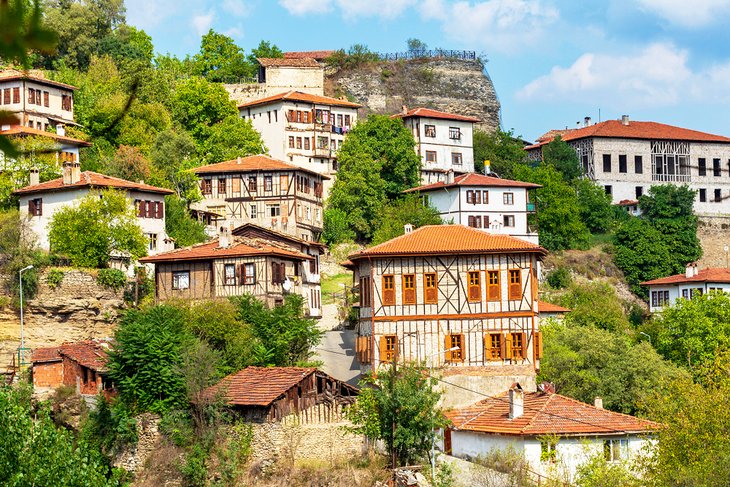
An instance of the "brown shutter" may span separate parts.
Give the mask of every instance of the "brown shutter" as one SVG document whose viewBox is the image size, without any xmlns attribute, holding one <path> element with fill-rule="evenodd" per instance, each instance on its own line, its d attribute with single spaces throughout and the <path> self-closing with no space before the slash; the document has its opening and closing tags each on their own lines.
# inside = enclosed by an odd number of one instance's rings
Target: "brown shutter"
<svg viewBox="0 0 730 487">
<path fill-rule="evenodd" d="M 452 341 L 451 336 L 452 335 L 449 334 L 445 335 L 445 350 L 449 350 L 452 346 Z M 452 352 L 450 351 L 446 351 L 445 354 L 445 359 L 448 363 L 452 361 Z"/>
<path fill-rule="evenodd" d="M 533 346 L 535 353 L 536 359 L 541 359 L 543 355 L 543 345 L 542 332 L 535 332 L 533 336 L 534 338 Z"/>
<path fill-rule="evenodd" d="M 469 278 L 468 287 L 469 285 L 469 300 L 472 301 L 477 301 L 481 300 L 481 282 L 477 285 L 472 285 Z"/>
<path fill-rule="evenodd" d="M 43 99 L 44 105 L 45 107 L 49 107 L 49 92 L 45 91 L 43 93 Z"/>
<path fill-rule="evenodd" d="M 381 336 L 379 340 L 380 347 L 379 352 L 379 358 L 380 362 L 385 362 L 387 361 L 386 338 L 385 336 Z"/>
<path fill-rule="evenodd" d="M 466 347 L 465 338 L 464 334 L 460 334 L 459 336 L 460 338 L 460 342 L 459 340 L 460 345 L 459 356 L 459 360 L 463 362 L 465 359 L 466 351 Z"/>
<path fill-rule="evenodd" d="M 14 87 L 13 90 L 13 103 L 20 103 L 20 88 L 18 87 Z"/>
<path fill-rule="evenodd" d="M 507 350 L 507 338 L 505 335 L 501 335 L 500 340 L 500 349 L 499 351 L 501 360 L 502 359 L 504 359 L 508 357 Z"/>
<path fill-rule="evenodd" d="M 9 88 L 4 90 L 3 91 L 3 104 L 10 104 L 11 102 L 11 92 Z"/>
<path fill-rule="evenodd" d="M 245 267 L 245 263 L 239 265 L 239 275 L 240 285 L 246 284 L 245 283 L 246 276 Z"/>
<path fill-rule="evenodd" d="M 487 274 L 488 299 L 488 300 L 493 301 L 498 301 L 500 298 L 500 293 L 499 276 L 496 284 L 491 284 L 489 274 Z"/>
<path fill-rule="evenodd" d="M 504 339 L 505 345 L 504 349 L 505 351 L 503 358 L 507 358 L 510 359 L 512 358 L 513 346 L 512 339 L 512 335 L 511 333 L 504 336 L 505 340 Z"/>
<path fill-rule="evenodd" d="M 432 304 L 437 302 L 438 300 L 438 296 L 437 287 L 429 287 L 431 288 L 426 288 L 425 293 L 425 299 L 426 303 L 430 303 Z"/>
<path fill-rule="evenodd" d="M 527 358 L 527 335 L 524 331 L 521 335 L 522 335 L 522 345 L 520 353 L 520 358 L 525 359 Z"/>
<path fill-rule="evenodd" d="M 473 202 L 476 204 L 480 204 L 481 202 L 481 196 L 480 191 L 476 190 L 478 191 L 474 191 Z"/>
<path fill-rule="evenodd" d="M 164 217 L 164 203 L 161 201 L 157 203 L 158 207 L 158 217 L 159 219 L 163 219 Z"/>
<path fill-rule="evenodd" d="M 28 203 L 28 212 L 31 216 L 35 216 L 36 214 L 36 203 L 34 199 L 30 199 Z"/>
</svg>

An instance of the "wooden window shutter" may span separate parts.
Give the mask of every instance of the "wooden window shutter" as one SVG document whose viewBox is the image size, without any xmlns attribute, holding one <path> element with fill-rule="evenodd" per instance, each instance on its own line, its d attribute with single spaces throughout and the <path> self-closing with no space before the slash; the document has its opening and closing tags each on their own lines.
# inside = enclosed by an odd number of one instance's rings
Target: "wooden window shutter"
<svg viewBox="0 0 730 487">
<path fill-rule="evenodd" d="M 527 335 L 524 331 L 521 335 L 522 340 L 520 354 L 520 358 L 525 359 L 527 358 Z"/>
<path fill-rule="evenodd" d="M 383 305 L 395 305 L 395 284 L 393 276 L 383 276 L 382 282 L 383 300 Z"/>
<path fill-rule="evenodd" d="M 381 336 L 379 340 L 380 347 L 379 350 L 379 358 L 380 362 L 387 362 L 387 340 L 385 336 Z"/>
<path fill-rule="evenodd" d="M 9 88 L 4 90 L 3 91 L 3 104 L 10 104 L 11 102 L 11 92 Z"/>
<path fill-rule="evenodd" d="M 44 91 L 43 94 L 43 102 L 45 107 L 49 107 L 49 93 L 48 91 Z"/>
<path fill-rule="evenodd" d="M 500 342 L 500 351 L 499 349 L 500 358 L 503 359 L 508 358 L 507 349 L 507 337 L 503 335 L 501 335 Z"/>
<path fill-rule="evenodd" d="M 164 217 L 164 203 L 160 201 L 161 202 L 157 202 L 158 212 L 158 217 L 159 219 L 163 219 Z"/>
<path fill-rule="evenodd" d="M 522 287 L 521 276 L 521 270 L 519 269 L 509 270 L 509 296 L 510 300 L 517 300 L 521 298 Z"/>
<path fill-rule="evenodd" d="M 13 90 L 13 103 L 20 103 L 20 88 L 18 87 L 14 87 Z"/>
<path fill-rule="evenodd" d="M 543 355 L 543 347 L 542 332 L 535 332 L 533 336 L 534 337 L 533 346 L 535 353 L 536 359 L 541 359 Z"/>
<path fill-rule="evenodd" d="M 28 203 L 28 212 L 31 216 L 35 216 L 36 214 L 36 202 L 34 199 L 30 199 Z"/>
<path fill-rule="evenodd" d="M 452 346 L 452 338 L 450 334 L 445 335 L 445 350 L 449 350 Z M 445 359 L 448 363 L 452 361 L 452 352 L 450 351 L 446 351 L 445 354 Z"/>
<path fill-rule="evenodd" d="M 512 358 L 513 350 L 513 344 L 512 340 L 513 336 L 512 334 L 507 334 L 504 338 L 504 351 L 503 358 L 507 358 L 510 359 Z"/>
<path fill-rule="evenodd" d="M 241 285 L 245 284 L 246 274 L 246 267 L 245 263 L 239 265 L 239 280 Z"/>
<path fill-rule="evenodd" d="M 473 196 L 473 202 L 476 204 L 480 204 L 481 202 L 481 196 L 480 191 L 474 191 Z"/>
</svg>

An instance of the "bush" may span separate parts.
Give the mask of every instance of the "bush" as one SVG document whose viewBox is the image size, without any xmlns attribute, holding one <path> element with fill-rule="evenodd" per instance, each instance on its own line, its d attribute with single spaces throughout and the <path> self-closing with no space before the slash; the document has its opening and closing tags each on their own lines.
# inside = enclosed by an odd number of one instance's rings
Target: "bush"
<svg viewBox="0 0 730 487">
<path fill-rule="evenodd" d="M 184 485 L 192 487 L 205 486 L 208 474 L 207 469 L 207 465 L 209 454 L 200 444 L 195 444 L 186 457 L 185 463 L 180 466 L 180 471 L 183 477 Z"/>
<path fill-rule="evenodd" d="M 549 286 L 555 289 L 562 289 L 567 287 L 572 283 L 572 278 L 570 272 L 566 267 L 560 267 L 555 269 L 548 274 L 547 279 Z"/>
<path fill-rule="evenodd" d="M 102 394 L 97 397 L 97 408 L 90 412 L 82 428 L 82 436 L 91 444 L 97 445 L 106 455 L 113 455 L 126 445 L 136 444 L 138 440 L 137 423 L 129 411 L 121 401 L 115 400 L 110 403 Z"/>
<path fill-rule="evenodd" d="M 50 269 L 46 276 L 46 282 L 50 288 L 55 289 L 62 283 L 64 276 L 64 272 L 58 269 Z"/>
<path fill-rule="evenodd" d="M 126 276 L 123 271 L 116 269 L 99 269 L 97 276 L 97 282 L 102 286 L 112 289 L 116 291 L 124 287 L 126 280 Z"/>
<path fill-rule="evenodd" d="M 338 208 L 328 208 L 324 213 L 324 228 L 322 238 L 327 245 L 332 245 L 346 241 L 352 241 L 355 237 L 355 233 L 349 227 L 347 220 L 347 214 L 342 210 Z"/>
</svg>

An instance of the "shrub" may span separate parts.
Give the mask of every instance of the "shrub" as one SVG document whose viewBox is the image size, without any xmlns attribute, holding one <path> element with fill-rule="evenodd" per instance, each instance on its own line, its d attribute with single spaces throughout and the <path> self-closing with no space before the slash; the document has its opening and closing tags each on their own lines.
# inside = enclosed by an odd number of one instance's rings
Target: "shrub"
<svg viewBox="0 0 730 487">
<path fill-rule="evenodd" d="M 62 283 L 64 276 L 64 272 L 58 269 L 50 269 L 46 276 L 46 282 L 50 288 L 55 289 Z"/>
<path fill-rule="evenodd" d="M 549 286 L 555 289 L 562 289 L 567 287 L 572 283 L 572 278 L 570 272 L 566 267 L 560 267 L 555 269 L 548 274 L 547 279 Z"/>
<path fill-rule="evenodd" d="M 192 487 L 205 486 L 208 474 L 207 469 L 207 465 L 209 454 L 200 444 L 195 444 L 186 457 L 185 463 L 181 465 L 180 470 L 184 481 L 184 485 Z"/>
<path fill-rule="evenodd" d="M 112 289 L 116 291 L 124 287 L 126 280 L 126 276 L 123 271 L 116 269 L 99 269 L 97 276 L 97 282 L 102 286 Z"/>
</svg>

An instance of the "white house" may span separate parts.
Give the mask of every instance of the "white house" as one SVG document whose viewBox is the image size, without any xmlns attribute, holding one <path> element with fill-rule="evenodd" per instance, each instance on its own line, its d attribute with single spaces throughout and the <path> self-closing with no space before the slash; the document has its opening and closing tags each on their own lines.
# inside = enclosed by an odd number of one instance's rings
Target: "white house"
<svg viewBox="0 0 730 487">
<path fill-rule="evenodd" d="M 730 214 L 730 138 L 655 122 L 643 121 L 631 121 L 625 114 L 621 120 L 609 120 L 592 125 L 587 117 L 585 126 L 581 128 L 547 132 L 534 144 L 525 148 L 532 160 L 541 160 L 543 147 L 558 135 L 575 149 L 584 174 L 605 188 L 606 193 L 611 195 L 614 204 L 621 204 L 635 214 L 637 206 L 629 204 L 648 192 L 651 186 L 661 184 L 687 185 L 696 192 L 694 208 L 698 215 Z"/>
<path fill-rule="evenodd" d="M 345 135 L 356 123 L 359 104 L 339 99 L 305 93 L 298 91 L 290 91 L 244 103 L 238 106 L 241 118 L 250 120 L 253 126 L 261 135 L 271 157 L 320 174 L 334 174 L 337 170 L 337 153 L 343 142 Z"/>
<path fill-rule="evenodd" d="M 421 159 L 421 178 L 422 184 L 429 184 L 445 180 L 449 170 L 458 173 L 474 172 L 473 142 L 473 127 L 480 119 L 424 108 L 416 108 L 408 111 L 404 106 L 402 113 L 393 115 L 392 118 L 401 118 L 405 124 L 411 131 L 416 142 L 416 151 Z"/>
<path fill-rule="evenodd" d="M 562 321 L 567 313 L 572 311 L 569 309 L 555 304 L 540 300 L 538 300 L 538 305 L 539 319 L 541 325 L 548 320 Z"/>
<path fill-rule="evenodd" d="M 437 209 L 441 218 L 445 221 L 481 229 L 493 234 L 509 235 L 538 244 L 538 232 L 528 224 L 528 215 L 535 212 L 535 205 L 530 200 L 529 191 L 542 187 L 537 184 L 510 180 L 473 173 L 457 176 L 451 171 L 446 173 L 445 180 L 406 190 L 405 193 L 418 193 L 423 195 L 425 203 Z"/>
<path fill-rule="evenodd" d="M 80 172 L 80 162 L 65 162 L 63 166 L 63 177 L 39 183 L 37 171 L 31 171 L 31 184 L 14 192 L 19 198 L 20 215 L 28 219 L 32 229 L 38 237 L 38 244 L 42 249 L 49 250 L 48 225 L 55 213 L 60 209 L 74 204 L 94 190 L 114 189 L 125 191 L 128 198 L 136 207 L 138 224 L 149 240 L 148 252 L 152 255 L 174 248 L 173 242 L 167 237 L 165 229 L 165 208 L 164 197 L 174 191 L 141 183 L 137 183 L 89 171 Z"/>
<path fill-rule="evenodd" d="M 45 79 L 41 71 L 24 72 L 10 69 L 0 72 L 0 109 L 15 114 L 19 119 L 18 123 L 23 126 L 44 131 L 49 127 L 55 128 L 69 124 L 74 124 L 73 115 L 73 93 L 77 88 L 67 84 Z"/>
<path fill-rule="evenodd" d="M 730 292 L 730 269 L 724 268 L 708 268 L 699 270 L 696 263 L 687 264 L 685 273 L 652 280 L 640 283 L 644 286 L 648 286 L 650 299 L 650 312 L 660 311 L 667 306 L 671 306 L 679 299 L 690 299 L 696 294 L 704 294 L 715 291 Z"/>
<path fill-rule="evenodd" d="M 661 426 L 656 423 L 603 409 L 601 398 L 596 398 L 596 405 L 591 405 L 554 393 L 552 385 L 543 383 L 536 392 L 527 392 L 516 382 L 508 391 L 488 398 L 467 407 L 446 411 L 446 416 L 453 424 L 444 433 L 444 451 L 457 457 L 471 459 L 495 450 L 506 450 L 511 449 L 525 458 L 532 472 L 541 476 L 562 481 L 572 482 L 578 466 L 595 455 L 604 455 L 609 462 L 631 462 L 652 440 L 652 434 Z"/>
<path fill-rule="evenodd" d="M 48 140 L 51 149 L 55 154 L 56 163 L 60 168 L 63 163 L 79 161 L 79 151 L 81 147 L 88 147 L 92 145 L 91 143 L 63 135 L 65 131 L 59 124 L 56 128 L 57 133 L 47 132 L 40 129 L 33 128 L 17 125 L 12 126 L 4 125 L 0 127 L 0 135 L 6 136 L 12 139 L 18 140 L 29 137 L 41 137 Z M 4 152 L 0 152 L 0 170 L 5 169 L 15 169 L 16 161 L 6 156 Z M 32 157 L 32 153 L 25 156 Z"/>
</svg>

